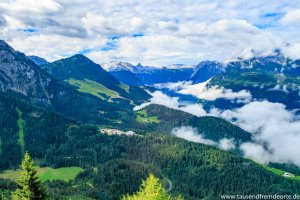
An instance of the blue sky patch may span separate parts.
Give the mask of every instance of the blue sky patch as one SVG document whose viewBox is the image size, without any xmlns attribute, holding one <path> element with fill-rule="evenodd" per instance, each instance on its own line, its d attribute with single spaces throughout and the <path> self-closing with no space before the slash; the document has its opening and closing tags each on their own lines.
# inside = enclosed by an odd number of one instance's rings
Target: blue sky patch
<svg viewBox="0 0 300 200">
<path fill-rule="evenodd" d="M 110 41 L 106 43 L 104 47 L 101 48 L 101 51 L 107 51 L 114 50 L 117 46 L 116 41 L 114 40 L 110 40 Z"/>
<path fill-rule="evenodd" d="M 262 17 L 265 18 L 271 18 L 275 20 L 277 20 L 281 18 L 286 14 L 284 13 L 267 13 Z"/>
<path fill-rule="evenodd" d="M 135 33 L 131 36 L 134 37 L 143 37 L 145 35 L 142 33 Z"/>
<path fill-rule="evenodd" d="M 39 31 L 37 29 L 31 28 L 25 28 L 27 29 L 23 29 L 23 32 L 29 33 L 33 33 Z"/>
<path fill-rule="evenodd" d="M 90 49 L 84 49 L 80 51 L 77 53 L 82 54 L 87 54 L 93 51 Z"/>
<path fill-rule="evenodd" d="M 101 48 L 101 51 L 108 51 L 116 49 L 117 45 L 117 41 L 122 37 L 120 36 L 112 36 L 109 41 L 105 44 L 105 46 Z"/>
</svg>

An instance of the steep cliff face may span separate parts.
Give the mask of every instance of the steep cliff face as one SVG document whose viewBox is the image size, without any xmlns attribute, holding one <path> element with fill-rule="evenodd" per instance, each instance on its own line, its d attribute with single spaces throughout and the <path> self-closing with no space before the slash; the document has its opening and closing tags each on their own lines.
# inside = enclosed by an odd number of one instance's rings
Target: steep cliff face
<svg viewBox="0 0 300 200">
<path fill-rule="evenodd" d="M 44 72 L 23 54 L 16 51 L 12 48 L 4 41 L 0 40 L 0 89 L 3 91 L 11 90 L 27 97 L 36 103 L 41 104 L 50 104 L 50 99 L 51 97 L 47 91 L 47 87 L 48 87 L 51 81 L 51 77 Z"/>
</svg>

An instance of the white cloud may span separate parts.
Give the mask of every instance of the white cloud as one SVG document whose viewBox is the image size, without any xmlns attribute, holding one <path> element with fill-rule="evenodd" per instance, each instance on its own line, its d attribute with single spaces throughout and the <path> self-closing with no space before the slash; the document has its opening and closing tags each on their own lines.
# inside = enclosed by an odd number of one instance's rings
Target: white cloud
<svg viewBox="0 0 300 200">
<path fill-rule="evenodd" d="M 252 143 L 248 142 L 250 143 L 245 143 L 241 144 L 240 149 L 244 152 L 244 156 L 248 158 L 252 159 L 258 162 L 266 164 L 271 160 L 270 157 L 270 153 L 266 151 L 264 147 L 263 146 L 258 144 Z"/>
<path fill-rule="evenodd" d="M 250 92 L 246 90 L 242 90 L 238 92 L 234 92 L 230 89 L 226 89 L 223 87 L 213 86 L 209 86 L 209 83 L 211 79 L 208 80 L 202 83 L 197 84 L 193 84 L 190 82 L 181 82 L 175 83 L 157 84 L 156 87 L 159 88 L 167 88 L 171 90 L 175 91 L 181 94 L 192 95 L 200 99 L 210 100 L 211 101 L 221 98 L 232 100 L 236 99 L 242 102 L 246 103 L 251 101 L 252 97 L 251 93 Z"/>
<path fill-rule="evenodd" d="M 200 116 L 205 116 L 207 114 L 202 105 L 200 104 L 189 104 L 191 105 L 187 105 L 180 107 L 180 111 L 181 110 L 188 113 L 192 114 L 199 117 Z"/>
<path fill-rule="evenodd" d="M 285 25 L 290 25 L 298 27 L 300 27 L 300 9 L 295 9 L 297 10 L 292 10 L 288 12 L 287 13 L 281 20 L 281 22 Z"/>
<path fill-rule="evenodd" d="M 152 27 L 156 32 L 140 37 L 134 38 L 128 37 L 124 37 L 119 40 L 117 50 L 105 52 L 111 57 L 113 55 L 114 59 L 125 60 L 131 62 L 142 62 L 151 65 L 163 65 L 173 63 L 177 60 L 181 62 L 192 64 L 198 63 L 201 60 L 230 60 L 238 57 L 242 57 L 246 58 L 250 56 L 253 50 L 259 55 L 270 55 L 275 49 L 286 45 L 280 39 L 267 32 L 261 30 L 243 20 L 221 20 L 211 24 L 205 24 L 197 22 L 189 22 L 178 24 L 171 22 L 159 22 L 158 28 Z M 104 58 L 100 55 L 104 53 L 99 51 L 99 55 L 92 58 L 98 61 Z"/>
<path fill-rule="evenodd" d="M 227 110 L 222 112 L 221 116 L 229 121 L 233 121 L 241 127 L 249 132 L 256 133 L 263 130 L 267 127 L 276 125 L 280 122 L 292 121 L 293 117 L 293 113 L 286 111 L 284 105 L 279 103 L 271 103 L 267 101 L 263 101 L 261 102 L 252 102 L 236 110 Z"/>
<path fill-rule="evenodd" d="M 230 150 L 236 149 L 235 148 L 234 139 L 230 139 L 224 138 L 220 140 L 219 143 L 219 148 L 220 148 L 227 151 Z"/>
<path fill-rule="evenodd" d="M 203 135 L 198 133 L 197 129 L 187 126 L 183 126 L 181 127 L 177 127 L 172 130 L 172 134 L 180 138 L 182 138 L 189 141 L 205 144 L 210 145 L 216 145 L 216 143 L 214 141 L 206 139 L 204 139 Z"/>
<path fill-rule="evenodd" d="M 217 87 L 219 86 L 214 86 L 206 88 L 202 83 L 198 84 L 192 85 L 186 87 L 186 88 L 179 91 L 180 94 L 190 94 L 200 99 L 210 100 L 211 101 L 221 98 L 232 100 L 237 99 L 242 99 L 246 101 L 246 102 L 251 100 L 252 96 L 251 95 L 248 91 L 244 90 L 242 90 L 238 92 L 234 92 L 230 89 L 224 89 L 223 87 L 219 88 Z"/>
<path fill-rule="evenodd" d="M 7 11 L 8 11 L 13 14 L 17 14 L 21 12 L 24 12 L 34 14 L 34 13 L 41 14 L 52 14 L 61 10 L 62 8 L 62 6 L 60 4 L 53 0 L 45 0 L 37 2 L 36 0 L 14 0 L 12 1 L 8 1 L 0 2 L 0 8 L 4 9 Z"/>
<path fill-rule="evenodd" d="M 148 106 L 151 105 L 151 102 L 147 102 L 145 103 L 144 103 L 140 105 L 135 106 L 133 109 L 135 111 L 137 111 L 143 109 Z"/>
<path fill-rule="evenodd" d="M 94 12 L 87 12 L 85 16 L 81 18 L 81 21 L 86 29 L 90 35 L 92 37 L 96 35 L 104 35 L 108 37 L 108 38 L 116 36 L 129 36 L 137 31 L 137 32 L 141 29 L 145 28 L 145 25 L 142 19 L 138 17 L 133 17 L 129 19 L 121 19 L 117 20 L 113 17 L 111 16 L 107 16 L 102 14 L 98 14 Z M 124 20 L 130 20 L 128 21 L 124 22 L 126 21 Z"/>
<path fill-rule="evenodd" d="M 163 89 L 166 88 L 173 91 L 180 91 L 178 90 L 182 89 L 183 85 L 186 84 L 191 84 L 191 82 L 187 82 L 181 81 L 183 82 L 172 82 L 160 84 L 155 84 L 154 86 L 159 89 Z"/>
<path fill-rule="evenodd" d="M 172 134 L 180 138 L 190 141 L 198 143 L 206 144 L 207 145 L 211 145 L 219 147 L 219 148 L 227 151 L 235 149 L 235 147 L 234 140 L 232 139 L 223 138 L 218 142 L 212 141 L 214 140 L 204 139 L 206 138 L 202 135 L 204 134 L 200 134 L 197 129 L 189 126 L 182 126 L 180 127 L 176 127 L 172 129 L 171 134 Z"/>
<path fill-rule="evenodd" d="M 133 28 L 138 30 L 140 28 L 144 28 L 145 26 L 143 19 L 142 19 L 138 17 L 133 17 L 130 21 L 130 23 Z"/>
<path fill-rule="evenodd" d="M 154 93 L 151 93 L 152 97 L 150 100 L 152 104 L 157 104 L 166 106 L 170 108 L 177 109 L 179 108 L 179 98 L 177 97 L 170 97 L 159 91 L 155 91 Z"/>
<path fill-rule="evenodd" d="M 101 31 L 106 31 L 111 29 L 109 26 L 109 20 L 106 20 L 104 16 L 100 16 L 94 13 L 90 12 L 88 12 L 81 20 L 84 26 L 90 34 L 93 34 L 94 32 Z"/>
<path fill-rule="evenodd" d="M 300 43 L 296 43 L 298 44 L 293 44 L 286 47 L 282 49 L 283 54 L 287 57 L 290 57 L 292 59 L 299 59 L 300 51 Z"/>
<path fill-rule="evenodd" d="M 54 35 L 34 35 L 29 37 L 23 38 L 17 38 L 13 40 L 10 44 L 18 50 L 22 51 L 27 52 L 28 55 L 38 55 L 47 58 L 51 61 L 65 57 L 58 52 L 65 52 L 64 55 L 73 55 L 79 52 L 83 49 L 92 49 L 97 47 L 97 46 L 105 44 L 106 39 L 100 37 L 96 37 L 88 41 L 84 41 L 78 38 L 71 38 L 66 36 Z M 44 47 L 51 44 L 51 48 L 44 52 Z"/>
<path fill-rule="evenodd" d="M 203 109 L 202 104 L 196 104 L 184 105 L 180 105 L 178 97 L 170 97 L 160 91 L 156 91 L 152 93 L 149 94 L 153 97 L 150 100 L 150 102 L 144 103 L 140 105 L 134 107 L 134 111 L 136 111 L 142 109 L 151 104 L 156 104 L 166 106 L 166 107 L 174 109 L 179 110 L 192 114 L 196 116 L 204 116 L 207 114 L 205 110 Z"/>
<path fill-rule="evenodd" d="M 299 144 L 300 138 L 300 120 L 294 112 L 286 110 L 286 108 L 283 104 L 277 103 L 273 103 L 266 101 L 260 102 L 252 102 L 238 109 L 232 111 L 228 110 L 221 112 L 211 112 L 228 120 L 236 124 L 242 128 L 254 134 L 253 135 L 254 143 L 246 143 L 241 146 L 241 150 L 243 150 L 246 156 L 261 162 L 266 162 L 270 161 L 277 162 L 290 162 L 300 166 L 300 160 L 299 156 L 300 148 Z"/>
<path fill-rule="evenodd" d="M 195 1 L 187 0 L 174 2 L 153 0 L 141 1 L 136 0 L 130 1 L 115 1 L 89 0 L 85 1 L 75 0 L 71 2 L 66 0 L 47 0 L 43 1 L 27 0 L 3 0 L 0 4 L 1 17 L 7 22 L 1 27 L 0 37 L 12 44 L 18 44 L 14 47 L 23 51 L 28 54 L 32 52 L 31 47 L 39 44 L 38 55 L 42 54 L 45 58 L 52 60 L 57 57 L 63 57 L 70 56 L 76 50 L 64 52 L 64 48 L 54 48 L 52 43 L 39 43 L 39 37 L 57 37 L 57 42 L 66 46 L 73 46 L 73 39 L 77 41 L 77 45 L 75 49 L 79 52 L 86 49 L 85 43 L 89 43 L 88 47 L 99 38 L 107 41 L 116 36 L 121 37 L 114 41 L 113 47 L 103 51 L 107 45 L 106 43 L 96 43 L 88 56 L 100 63 L 112 60 L 122 60 L 136 63 L 141 62 L 148 65 L 165 65 L 173 63 L 180 63 L 195 64 L 202 60 L 228 60 L 238 57 L 250 57 L 253 50 L 260 55 L 266 55 L 276 48 L 285 46 L 285 42 L 290 43 L 294 49 L 300 44 L 299 27 L 297 23 L 297 11 L 300 6 L 300 2 L 296 1 L 284 2 L 280 0 L 275 0 L 271 3 L 255 0 L 250 2 L 244 0 L 236 2 L 231 0 L 227 1 L 217 0 L 213 2 L 207 0 Z M 292 49 L 284 51 L 289 55 L 300 56 Z M 38 30 L 33 33 L 28 33 L 21 30 L 31 28 Z M 141 33 L 140 37 L 131 37 L 137 33 Z M 51 56 L 56 49 L 55 56 Z M 23 44 L 16 41 L 24 41 Z"/>
<path fill-rule="evenodd" d="M 176 97 L 170 97 L 160 92 L 153 92 L 151 102 L 135 108 L 141 109 L 153 103 L 163 105 L 171 108 L 180 110 L 199 116 L 214 116 L 221 117 L 237 125 L 253 134 L 252 138 L 253 142 L 241 143 L 240 148 L 243 152 L 245 156 L 262 163 L 266 163 L 270 161 L 275 162 L 280 162 L 293 163 L 300 166 L 300 159 L 298 155 L 300 151 L 299 140 L 300 142 L 300 118 L 292 111 L 288 111 L 284 105 L 279 103 L 272 103 L 267 101 L 255 102 L 251 102 L 240 108 L 233 110 L 227 110 L 223 111 L 216 109 L 212 109 L 208 114 L 203 108 L 201 104 L 193 104 L 186 106 L 180 106 L 179 99 Z M 218 142 L 214 142 L 210 140 L 205 139 L 203 135 L 199 134 L 196 129 L 189 127 L 177 127 L 171 133 L 186 140 L 217 146 L 224 150 L 231 150 L 236 148 L 234 138 L 224 138 Z"/>
</svg>

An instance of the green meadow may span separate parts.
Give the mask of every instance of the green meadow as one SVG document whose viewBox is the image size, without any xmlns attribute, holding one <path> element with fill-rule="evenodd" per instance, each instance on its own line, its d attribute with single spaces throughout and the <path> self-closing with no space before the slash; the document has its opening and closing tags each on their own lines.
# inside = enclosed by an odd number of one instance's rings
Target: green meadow
<svg viewBox="0 0 300 200">
<path fill-rule="evenodd" d="M 159 120 L 158 120 L 157 116 L 148 116 L 147 112 L 144 110 L 139 110 L 141 111 L 137 111 L 136 114 L 136 120 L 140 123 L 158 123 L 161 121 Z"/>
<path fill-rule="evenodd" d="M 268 171 L 269 171 L 277 175 L 282 176 L 284 175 L 285 171 L 275 168 L 260 164 L 259 165 L 261 166 Z M 286 177 L 293 180 L 300 181 L 300 176 L 296 176 L 296 175 L 293 177 Z"/>
<path fill-rule="evenodd" d="M 94 81 L 88 80 L 89 79 L 79 80 L 75 79 L 71 78 L 72 79 L 68 79 L 67 82 L 72 85 L 77 86 L 79 92 L 91 94 L 103 100 L 105 100 L 107 96 L 111 98 L 118 98 L 120 97 L 118 93 L 115 91 L 111 90 L 103 85 Z"/>
<path fill-rule="evenodd" d="M 45 181 L 60 180 L 66 181 L 73 180 L 79 173 L 83 171 L 83 169 L 79 167 L 66 167 L 54 169 L 55 168 L 43 167 L 44 168 L 37 167 L 39 179 L 43 182 Z M 21 174 L 21 171 L 19 170 L 9 170 L 2 173 L 0 174 L 0 178 L 6 179 L 15 180 L 19 178 Z"/>
<path fill-rule="evenodd" d="M 24 155 L 25 151 L 25 147 L 24 134 L 24 130 L 25 122 L 22 117 L 22 111 L 18 108 L 16 108 L 16 109 L 18 116 L 17 124 L 18 128 L 18 144 L 20 145 L 21 153 L 21 158 Z"/>
</svg>

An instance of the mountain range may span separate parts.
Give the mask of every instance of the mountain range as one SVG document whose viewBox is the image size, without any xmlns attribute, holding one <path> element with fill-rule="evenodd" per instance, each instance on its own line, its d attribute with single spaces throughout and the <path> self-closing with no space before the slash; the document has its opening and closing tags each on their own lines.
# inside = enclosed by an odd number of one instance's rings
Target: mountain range
<svg viewBox="0 0 300 200">
<path fill-rule="evenodd" d="M 251 92 L 252 98 L 265 98 L 271 101 L 283 102 L 290 108 L 299 107 L 299 62 L 284 58 L 279 55 L 232 62 L 226 64 L 215 61 L 204 61 L 195 66 L 178 64 L 161 68 L 144 66 L 140 64 L 135 66 L 124 62 L 114 62 L 99 65 L 83 55 L 78 54 L 67 58 L 52 62 L 36 57 L 29 57 L 15 50 L 4 41 L 0 41 L 0 125 L 0 167 L 3 177 L 19 167 L 24 151 L 28 151 L 41 167 L 55 168 L 76 166 L 82 168 L 82 172 L 68 182 L 62 180 L 48 181 L 44 183 L 52 199 L 119 199 L 123 194 L 136 192 L 141 182 L 149 173 L 153 173 L 167 184 L 172 184 L 171 193 L 176 195 L 182 194 L 185 199 L 220 199 L 220 194 L 297 194 L 300 190 L 300 182 L 296 179 L 290 179 L 274 173 L 274 169 L 243 157 L 239 148 L 241 144 L 253 141 L 251 133 L 219 117 L 205 116 L 199 117 L 182 110 L 180 106 L 167 107 L 161 102 L 150 104 L 155 97 L 153 93 L 157 88 L 157 84 L 184 82 L 194 85 L 206 83 L 206 89 L 222 87 L 237 92 L 244 89 Z M 232 102 L 227 99 L 206 100 L 197 98 L 207 109 L 213 107 L 221 108 L 238 106 L 236 102 Z M 9 198 L 10 191 L 16 188 L 15 180 L 0 179 L 0 192 Z M 191 142 L 177 137 L 182 128 L 186 133 L 192 130 L 191 138 L 201 142 Z M 106 134 L 112 132 L 131 131 L 132 135 L 120 134 Z M 230 148 L 224 148 L 223 141 L 232 142 Z M 300 170 L 294 169 L 295 175 Z M 279 168 L 283 166 L 274 164 Z M 141 105 L 146 105 L 137 109 Z"/>
<path fill-rule="evenodd" d="M 176 96 L 185 99 L 191 99 L 191 97 L 178 93 L 174 93 L 173 89 L 161 87 L 161 85 L 170 83 L 185 82 L 194 85 L 205 82 L 209 80 L 209 82 L 206 86 L 207 90 L 211 88 L 223 88 L 237 93 L 240 91 L 248 91 L 252 98 L 258 100 L 267 100 L 271 102 L 277 102 L 286 105 L 288 109 L 295 109 L 299 108 L 299 89 L 300 81 L 299 77 L 300 73 L 299 60 L 292 60 L 283 56 L 280 51 L 276 51 L 273 55 L 264 57 L 255 57 L 248 59 L 238 59 L 235 61 L 224 63 L 216 61 L 201 61 L 198 65 L 192 66 L 175 65 L 175 68 L 167 67 L 162 68 L 142 66 L 140 63 L 137 67 L 127 63 L 123 66 L 123 62 L 118 63 L 114 61 L 114 66 L 120 66 L 116 67 L 106 64 L 106 70 L 120 81 L 123 80 L 129 81 L 134 80 L 137 85 L 145 85 L 154 87 L 161 90 L 171 96 Z M 207 111 L 214 107 L 222 109 L 236 108 L 245 105 L 245 103 L 236 102 L 221 97 L 213 100 L 201 99 L 201 101 Z M 130 76 L 122 75 L 125 71 L 131 74 Z M 141 68 L 138 70 L 135 68 Z"/>
</svg>

